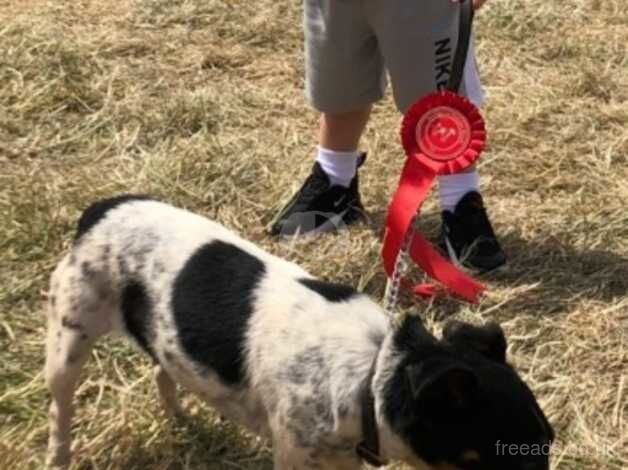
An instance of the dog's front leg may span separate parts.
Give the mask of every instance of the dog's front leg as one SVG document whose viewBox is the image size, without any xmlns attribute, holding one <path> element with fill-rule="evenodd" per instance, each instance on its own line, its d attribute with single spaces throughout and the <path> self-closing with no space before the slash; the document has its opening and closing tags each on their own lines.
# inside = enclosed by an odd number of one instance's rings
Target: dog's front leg
<svg viewBox="0 0 628 470">
<path fill-rule="evenodd" d="M 312 449 L 296 446 L 294 438 L 290 433 L 282 430 L 274 435 L 273 444 L 274 470 L 323 470 L 324 467 L 315 459 Z"/>
<path fill-rule="evenodd" d="M 183 415 L 183 412 L 176 397 L 176 384 L 160 364 L 154 367 L 154 375 L 158 390 L 160 400 L 166 417 L 168 418 L 179 417 Z"/>
</svg>

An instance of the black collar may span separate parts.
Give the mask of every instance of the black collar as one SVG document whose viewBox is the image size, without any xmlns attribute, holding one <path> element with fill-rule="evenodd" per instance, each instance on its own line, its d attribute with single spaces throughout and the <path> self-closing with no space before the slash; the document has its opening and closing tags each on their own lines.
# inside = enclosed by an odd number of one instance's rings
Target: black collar
<svg viewBox="0 0 628 470">
<path fill-rule="evenodd" d="M 369 372 L 360 392 L 361 414 L 361 419 L 363 439 L 356 448 L 356 452 L 361 459 L 373 467 L 380 467 L 387 464 L 380 455 L 380 450 L 378 430 L 376 421 L 374 397 L 372 391 L 372 386 L 373 378 L 375 373 L 378 354 L 376 354 Z"/>
</svg>

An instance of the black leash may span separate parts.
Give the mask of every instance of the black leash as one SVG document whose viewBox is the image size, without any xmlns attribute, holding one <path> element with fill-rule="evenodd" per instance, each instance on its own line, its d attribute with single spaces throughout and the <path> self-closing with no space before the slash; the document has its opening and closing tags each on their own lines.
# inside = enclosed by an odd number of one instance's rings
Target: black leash
<svg viewBox="0 0 628 470">
<path fill-rule="evenodd" d="M 474 14 L 474 10 L 472 0 L 460 0 L 460 5 L 458 39 L 452 66 L 451 74 L 447 86 L 447 90 L 457 93 L 459 92 L 463 77 L 471 39 Z"/>
<path fill-rule="evenodd" d="M 360 395 L 362 429 L 363 439 L 356 448 L 356 452 L 361 459 L 374 467 L 381 467 L 387 463 L 381 458 L 380 453 L 379 436 L 375 413 L 375 408 L 374 397 L 372 391 L 373 378 L 375 373 L 377 360 L 379 354 L 376 354 L 367 377 L 364 381 Z"/>
</svg>

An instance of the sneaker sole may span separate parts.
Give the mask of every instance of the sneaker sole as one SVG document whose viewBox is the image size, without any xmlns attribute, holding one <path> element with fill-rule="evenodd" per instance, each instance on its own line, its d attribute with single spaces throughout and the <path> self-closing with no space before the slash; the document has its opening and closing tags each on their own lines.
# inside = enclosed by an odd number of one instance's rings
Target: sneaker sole
<svg viewBox="0 0 628 470">
<path fill-rule="evenodd" d="M 447 236 L 443 236 L 448 256 L 451 262 L 459 269 L 473 274 L 480 275 L 485 274 L 491 272 L 497 272 L 505 267 L 508 262 L 504 261 L 491 268 L 483 268 L 471 265 L 466 265 L 462 263 L 456 254 L 454 249 L 452 245 Z"/>
<path fill-rule="evenodd" d="M 335 233 L 348 230 L 348 226 L 356 222 L 358 220 L 353 220 L 347 221 L 343 220 L 349 211 L 351 209 L 347 209 L 339 214 L 335 214 L 327 219 L 328 220 L 316 228 L 302 232 L 298 230 L 293 233 L 279 233 L 275 235 L 281 239 L 286 239 L 288 240 L 297 237 L 303 237 L 321 235 L 319 234 Z"/>
</svg>

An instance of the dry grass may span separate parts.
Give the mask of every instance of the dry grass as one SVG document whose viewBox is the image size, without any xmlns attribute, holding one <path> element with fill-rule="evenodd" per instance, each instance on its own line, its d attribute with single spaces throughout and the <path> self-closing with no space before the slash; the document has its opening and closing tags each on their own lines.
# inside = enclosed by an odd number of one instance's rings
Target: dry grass
<svg viewBox="0 0 628 470">
<path fill-rule="evenodd" d="M 42 381 L 44 321 L 41 302 L 50 270 L 69 242 L 79 210 L 96 198 L 121 192 L 147 192 L 215 218 L 271 250 L 296 261 L 322 277 L 348 282 L 379 298 L 385 282 L 378 256 L 381 221 L 403 159 L 397 136 L 399 118 L 389 101 L 378 107 L 364 145 L 372 152 L 363 174 L 363 193 L 373 222 L 340 237 L 329 236 L 286 247 L 272 241 L 263 230 L 309 168 L 316 118 L 302 98 L 300 2 L 225 0 L 72 0 L 0 0 L 0 345 L 0 467 L 42 468 L 46 435 L 46 393 Z M 484 191 L 511 262 L 508 270 L 486 279 L 491 291 L 478 308 L 443 300 L 422 305 L 405 298 L 404 309 L 419 312 L 437 330 L 445 317 L 501 321 L 510 336 L 510 357 L 536 391 L 560 438 L 555 469 L 628 469 L 628 209 L 628 4 L 623 0 L 491 0 L 478 19 L 479 57 L 489 95 L 486 113 L 492 143 L 482 162 Z M 75 469 L 271 469 L 266 445 L 219 419 L 192 397 L 186 399 L 191 418 L 173 425 L 161 419 L 147 361 L 120 342 L 106 341 L 95 350 L 78 397 Z M 437 223 L 436 204 L 428 202 L 423 222 L 432 231 Z"/>
</svg>

